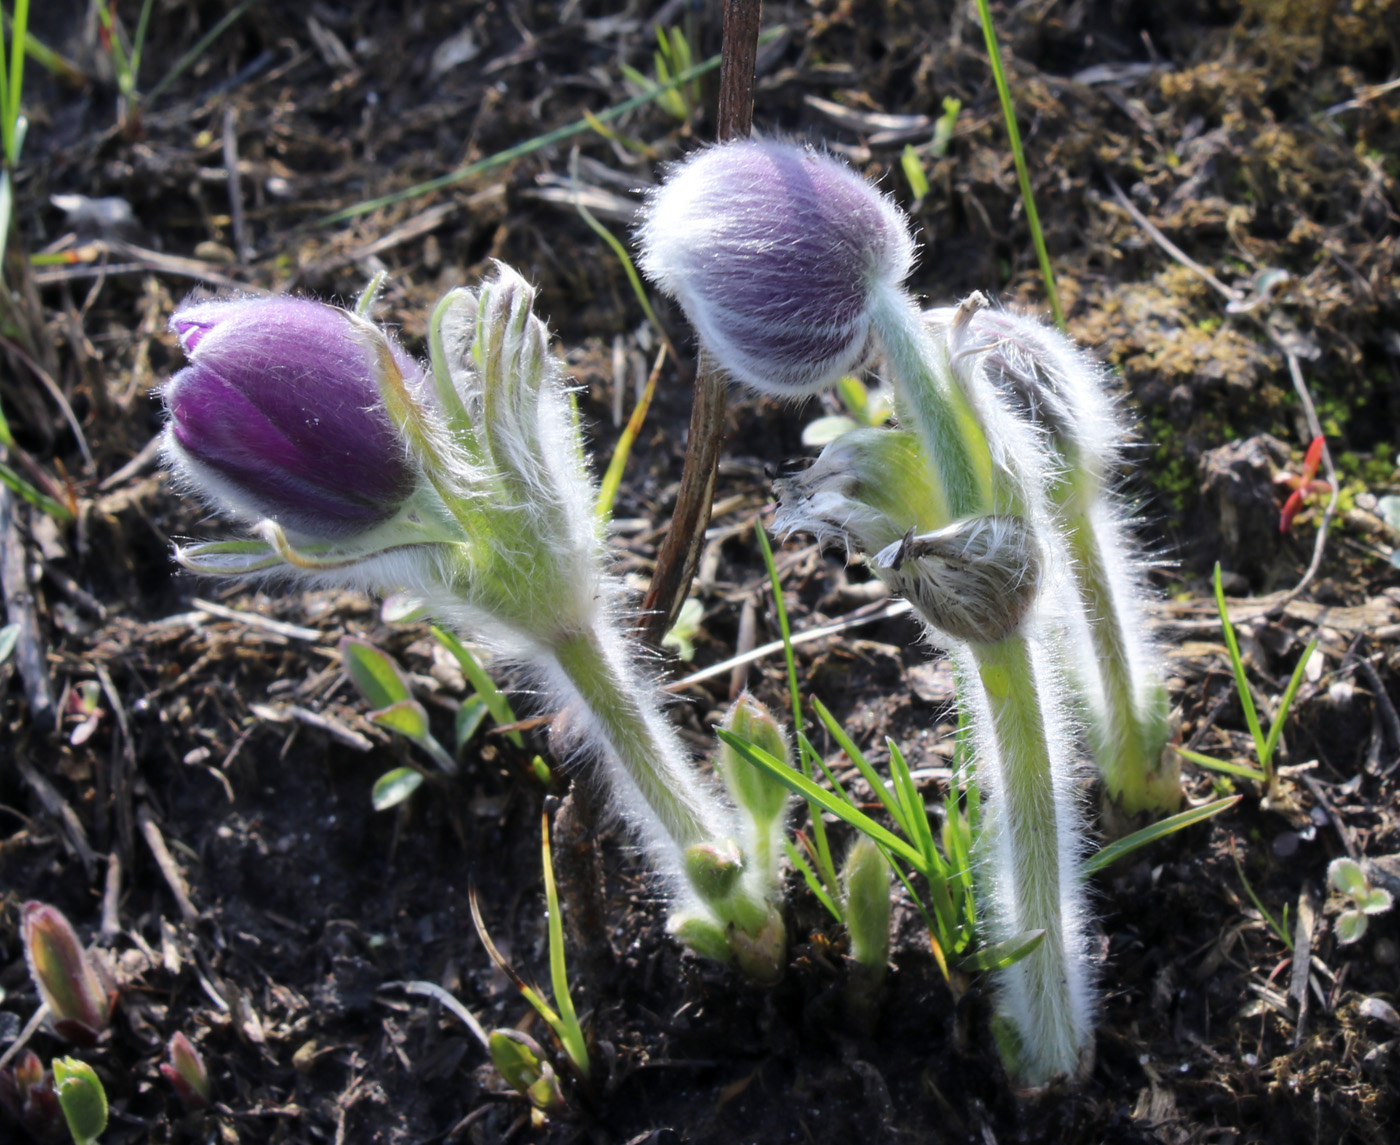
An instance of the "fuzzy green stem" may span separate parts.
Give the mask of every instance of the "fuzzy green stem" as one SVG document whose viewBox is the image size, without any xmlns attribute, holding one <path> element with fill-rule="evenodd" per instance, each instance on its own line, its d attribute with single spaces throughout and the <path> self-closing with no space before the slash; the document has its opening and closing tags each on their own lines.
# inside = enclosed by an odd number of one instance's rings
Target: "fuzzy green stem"
<svg viewBox="0 0 1400 1145">
<path fill-rule="evenodd" d="M 1174 813 L 1181 803 L 1180 778 L 1175 769 L 1163 764 L 1163 749 L 1167 736 L 1165 704 L 1159 688 L 1141 679 L 1134 665 L 1121 611 L 1123 603 L 1117 599 L 1097 529 L 1088 511 L 1063 515 L 1060 526 L 1072 560 L 1073 574 L 1086 616 L 1103 686 L 1103 712 L 1089 714 L 1094 722 L 1095 751 L 1110 798 L 1130 817 L 1145 813 Z"/>
<path fill-rule="evenodd" d="M 970 651 L 991 717 L 984 733 L 983 766 L 995 766 L 998 899 L 1003 917 L 995 920 L 1000 939 L 1043 928 L 1047 935 L 1038 949 L 1003 973 L 1001 1012 L 1016 1030 L 1019 1060 L 1014 1064 L 1023 1082 L 1040 1086 L 1061 1075 L 1076 1076 L 1089 1043 L 1085 969 L 1074 935 L 1074 920 L 1066 916 L 1063 837 L 1070 825 L 1061 820 L 1068 811 L 1056 801 L 1054 749 L 1043 708 L 1046 681 L 1038 679 L 1026 636 L 1016 635 L 993 644 L 972 645 Z"/>
<path fill-rule="evenodd" d="M 879 333 L 900 400 L 902 420 L 918 436 L 934 468 L 943 503 L 937 507 L 937 516 L 950 520 L 985 514 L 996 510 L 1015 512 L 1014 505 L 996 507 L 994 467 L 983 429 L 952 374 L 944 348 L 929 338 L 916 305 L 900 288 L 893 286 L 881 290 L 872 301 L 872 324 Z"/>
<path fill-rule="evenodd" d="M 665 725 L 658 712 L 645 710 L 638 697 L 646 692 L 619 654 L 596 631 L 588 630 L 559 639 L 551 648 L 556 662 L 591 721 L 600 747 L 610 754 L 677 848 L 683 852 L 691 846 L 725 837 L 720 811 L 701 791 L 693 776 L 677 774 L 671 765 L 677 755 L 677 746 L 663 741 Z"/>
</svg>

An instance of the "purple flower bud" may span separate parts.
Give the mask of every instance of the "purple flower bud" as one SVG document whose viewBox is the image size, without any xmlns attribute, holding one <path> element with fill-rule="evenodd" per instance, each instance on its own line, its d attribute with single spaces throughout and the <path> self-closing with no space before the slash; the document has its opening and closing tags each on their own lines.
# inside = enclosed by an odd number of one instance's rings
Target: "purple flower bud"
<svg viewBox="0 0 1400 1145">
<path fill-rule="evenodd" d="M 743 140 L 702 150 L 686 161 L 653 196 L 640 233 L 642 270 L 681 303 L 705 347 L 734 378 L 775 397 L 797 398 L 815 393 L 863 365 L 872 353 L 871 310 L 880 291 L 897 287 L 911 269 L 914 249 L 904 218 L 893 204 L 845 164 L 822 153 L 775 141 Z"/>
<path fill-rule="evenodd" d="M 58 908 L 30 901 L 23 906 L 21 924 L 22 940 L 31 977 L 49 1008 L 57 1033 L 78 1045 L 91 1048 L 108 1026 L 111 1013 L 110 999 L 71 924 Z"/>
<path fill-rule="evenodd" d="M 396 367 L 411 384 L 421 378 L 421 368 L 389 340 L 389 355 L 381 353 L 371 329 L 341 309 L 309 300 L 282 296 L 204 302 L 179 310 L 170 322 L 191 362 L 160 390 L 170 416 L 164 442 L 167 461 L 193 486 L 242 517 L 273 519 L 287 529 L 314 539 L 331 539 L 357 534 L 390 518 L 412 491 L 416 483 L 405 448 L 382 405 L 377 370 Z"/>
</svg>

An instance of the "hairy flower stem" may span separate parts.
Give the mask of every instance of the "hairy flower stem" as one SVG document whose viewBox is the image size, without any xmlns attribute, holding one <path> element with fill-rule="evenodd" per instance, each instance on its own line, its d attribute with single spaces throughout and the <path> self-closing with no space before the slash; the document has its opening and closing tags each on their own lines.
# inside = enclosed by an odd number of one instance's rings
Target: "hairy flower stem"
<svg viewBox="0 0 1400 1145">
<path fill-rule="evenodd" d="M 1087 981 L 1074 872 L 1074 826 L 1069 798 L 1056 799 L 1057 785 L 1067 788 L 1070 765 L 1063 730 L 1067 705 L 1061 681 L 1032 655 L 1025 624 L 1018 619 L 1007 632 L 954 649 L 967 659 L 962 676 L 977 692 L 967 700 L 978 711 L 980 783 L 995 796 L 989 804 L 994 874 L 987 909 L 997 939 L 1044 928 L 1045 940 L 1030 955 L 1001 974 L 1000 1015 L 1013 1031 L 1007 1062 L 1023 1082 L 1038 1087 L 1062 1075 L 1078 1075 L 1091 1045 Z M 914 304 L 900 289 L 883 290 L 874 302 L 872 324 L 881 338 L 906 425 L 920 435 L 946 501 L 942 508 L 952 520 L 1000 513 L 1021 516 L 1034 531 L 1046 525 L 1011 441 L 993 442 L 991 396 L 968 394 L 949 365 L 945 342 L 930 337 Z"/>
<path fill-rule="evenodd" d="M 1019 634 L 991 644 L 972 644 L 967 651 L 975 671 L 963 671 L 962 677 L 981 683 L 991 722 L 981 731 L 980 763 L 996 770 L 989 784 L 995 797 L 989 807 L 994 854 L 992 936 L 996 941 L 1043 928 L 1046 936 L 1038 949 L 1000 973 L 1000 1012 L 1015 1033 L 1009 1064 L 1023 1083 L 1038 1087 L 1060 1076 L 1078 1076 L 1087 1054 L 1092 1024 L 1073 873 L 1065 868 L 1074 862 L 1070 805 L 1066 769 L 1055 757 L 1065 746 L 1056 742 L 1058 729 L 1047 723 L 1049 674 L 1037 668 L 1027 638 Z"/>
<path fill-rule="evenodd" d="M 1125 604 L 1123 589 L 1113 583 L 1095 515 L 1091 507 L 1061 517 L 1060 526 L 1073 563 L 1073 574 L 1085 613 L 1103 687 L 1102 711 L 1088 711 L 1095 754 L 1101 768 L 1109 797 L 1127 816 L 1176 811 L 1182 798 L 1178 770 L 1163 761 L 1162 747 L 1166 739 L 1166 698 L 1159 683 L 1142 678 L 1132 655 L 1120 610 Z"/>
<path fill-rule="evenodd" d="M 650 810 L 679 854 L 695 844 L 717 840 L 727 835 L 719 809 L 699 789 L 691 771 L 670 766 L 683 753 L 672 732 L 656 710 L 637 701 L 645 688 L 622 655 L 615 650 L 615 642 L 604 639 L 595 629 L 567 636 L 552 647 L 553 659 L 569 688 L 565 693 L 595 726 L 590 729 L 570 728 L 573 733 L 592 740 Z M 569 717 L 582 718 L 571 709 Z"/>
</svg>

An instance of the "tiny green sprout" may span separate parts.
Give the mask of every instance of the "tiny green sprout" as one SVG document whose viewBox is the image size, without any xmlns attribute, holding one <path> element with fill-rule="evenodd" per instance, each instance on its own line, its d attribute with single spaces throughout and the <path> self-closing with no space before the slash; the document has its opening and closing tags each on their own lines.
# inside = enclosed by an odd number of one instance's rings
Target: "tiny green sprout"
<svg viewBox="0 0 1400 1145">
<path fill-rule="evenodd" d="M 206 1108 L 212 1100 L 212 1084 L 203 1057 L 187 1036 L 178 1030 L 170 1040 L 167 1050 L 169 1061 L 160 1064 L 160 1072 L 172 1086 L 187 1111 L 194 1112 Z"/>
<path fill-rule="evenodd" d="M 930 186 L 919 155 L 911 144 L 907 144 L 901 156 L 901 168 L 908 183 L 916 205 L 928 195 Z"/>
<path fill-rule="evenodd" d="M 489 1049 L 493 1064 L 510 1085 L 529 1100 L 534 1107 L 546 1115 L 558 1115 L 567 1111 L 568 1105 L 563 1093 L 558 1076 L 540 1045 L 528 1035 L 513 1029 L 496 1029 L 489 1034 Z"/>
<path fill-rule="evenodd" d="M 891 899 L 890 868 L 878 846 L 865 835 L 857 835 L 849 850 L 841 872 L 845 918 L 850 939 L 851 973 L 847 982 L 844 1003 L 847 1020 L 858 1030 L 869 1032 L 873 1027 L 878 997 L 887 974 L 890 950 Z"/>
<path fill-rule="evenodd" d="M 695 650 L 694 641 L 701 631 L 704 609 L 700 601 L 694 598 L 688 598 L 682 606 L 673 625 L 662 640 L 663 648 L 673 650 L 680 660 L 688 662 L 693 659 Z"/>
<path fill-rule="evenodd" d="M 955 132 L 957 120 L 963 105 L 960 100 L 952 97 L 945 97 L 942 102 L 943 113 L 936 122 L 930 150 L 934 158 L 941 158 L 946 154 Z"/>
<path fill-rule="evenodd" d="M 108 1118 L 108 1103 L 103 1085 L 91 1066 L 74 1058 L 57 1058 L 52 1063 L 56 1092 L 75 1145 L 89 1145 L 95 1143 L 106 1127 Z"/>
<path fill-rule="evenodd" d="M 1370 916 L 1384 913 L 1393 907 L 1393 898 L 1387 890 L 1373 886 L 1358 863 L 1351 858 L 1344 857 L 1331 861 L 1328 870 L 1328 883 L 1339 899 L 1350 904 L 1339 912 L 1336 924 L 1337 939 L 1340 944 L 1348 945 L 1358 942 L 1367 932 Z"/>
<path fill-rule="evenodd" d="M 456 761 L 431 734 L 428 713 L 421 703 L 413 699 L 409 685 L 398 665 L 390 656 L 367 641 L 347 636 L 340 641 L 340 650 L 347 677 L 373 709 L 367 716 L 369 721 L 407 739 L 422 749 L 446 775 L 455 775 L 458 769 Z M 406 797 L 418 784 L 412 784 L 410 790 L 403 792 L 401 797 Z"/>
</svg>

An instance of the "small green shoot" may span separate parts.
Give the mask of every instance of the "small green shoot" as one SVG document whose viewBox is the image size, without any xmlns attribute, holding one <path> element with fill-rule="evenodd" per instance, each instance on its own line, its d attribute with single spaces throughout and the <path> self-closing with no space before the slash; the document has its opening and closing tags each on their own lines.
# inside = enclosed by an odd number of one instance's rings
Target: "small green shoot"
<svg viewBox="0 0 1400 1145">
<path fill-rule="evenodd" d="M 663 639 L 662 647 L 673 651 L 681 661 L 690 662 L 695 654 L 694 640 L 700 631 L 704 613 L 704 608 L 700 601 L 692 597 L 687 599 L 681 608 L 674 623 Z"/>
<path fill-rule="evenodd" d="M 372 723 L 411 741 L 428 755 L 443 773 L 456 775 L 459 767 L 454 757 L 432 736 L 427 710 L 412 695 L 409 685 L 395 661 L 381 650 L 364 640 L 346 636 L 339 642 L 342 661 L 348 678 L 372 709 L 365 717 Z M 413 782 L 403 774 L 406 769 L 400 768 L 383 775 L 373 788 L 372 799 L 377 811 L 393 806 L 409 796 L 422 781 Z"/>
<path fill-rule="evenodd" d="M 100 39 L 111 60 L 127 117 L 134 118 L 139 114 L 140 98 L 137 86 L 153 0 L 143 0 L 135 32 L 128 42 L 125 33 L 115 19 L 116 4 L 96 0 L 95 4 L 101 25 Z"/>
<path fill-rule="evenodd" d="M 1367 932 L 1370 917 L 1392 909 L 1393 899 L 1389 891 L 1372 885 L 1358 862 L 1348 857 L 1342 857 L 1331 861 L 1328 870 L 1328 882 L 1338 900 L 1347 904 L 1338 915 L 1335 927 L 1338 944 L 1347 945 L 1360 941 Z"/>
<path fill-rule="evenodd" d="M 961 101 L 952 97 L 945 97 L 942 101 L 943 113 L 935 123 L 934 135 L 930 145 L 931 154 L 936 158 L 941 158 L 946 155 L 956 130 L 956 123 L 962 107 Z"/>
<path fill-rule="evenodd" d="M 906 144 L 901 156 L 901 167 L 916 204 L 922 201 L 929 194 L 930 186 L 920 157 L 911 144 Z"/>
<path fill-rule="evenodd" d="M 494 682 L 463 642 L 450 632 L 434 624 L 430 631 L 456 659 L 466 678 L 497 724 L 503 728 L 517 723 L 517 718 L 507 697 L 499 691 Z M 506 736 L 516 748 L 524 748 L 524 740 L 519 731 L 509 731 Z"/>
<path fill-rule="evenodd" d="M 1255 768 L 1219 759 L 1186 749 L 1176 749 L 1184 758 L 1202 767 L 1222 773 L 1253 780 L 1264 785 L 1267 800 L 1273 802 L 1279 799 L 1278 777 L 1273 764 L 1273 759 L 1285 721 L 1304 678 L 1308 663 L 1319 642 L 1315 639 L 1308 644 L 1299 659 L 1281 699 L 1267 736 L 1263 732 L 1253 700 L 1234 628 L 1230 621 L 1222 584 L 1221 568 L 1217 561 L 1214 571 L 1214 591 L 1223 633 L 1242 709 L 1255 746 L 1259 766 Z"/>
<path fill-rule="evenodd" d="M 75 1145 L 94 1145 L 107 1126 L 108 1116 L 108 1103 L 104 1087 L 91 1065 L 74 1058 L 57 1058 L 52 1063 L 55 1090 Z"/>
<path fill-rule="evenodd" d="M 496 947 L 485 928 L 474 887 L 469 892 L 469 903 L 475 928 L 491 960 L 512 982 L 521 994 L 553 1031 L 577 1076 L 585 1081 L 590 1077 L 591 1067 L 586 1041 L 569 991 L 565 958 L 562 916 L 553 872 L 547 813 L 542 815 L 542 859 L 546 901 L 551 980 L 557 1011 L 516 973 Z"/>
<path fill-rule="evenodd" d="M 620 65 L 621 74 L 640 92 L 650 94 L 665 112 L 680 122 L 688 122 L 702 100 L 698 77 L 684 79 L 694 68 L 693 54 L 685 33 L 677 26 L 665 31 L 658 26 L 656 30 L 658 46 L 652 57 L 656 76 L 654 80 L 627 64 Z"/>
<path fill-rule="evenodd" d="M 1291 953 L 1294 948 L 1293 939 L 1288 926 L 1288 907 L 1285 903 L 1281 924 L 1263 904 L 1248 879 L 1236 853 L 1232 837 L 1230 844 L 1231 857 L 1239 878 L 1251 902 L 1269 927 L 1280 939 Z"/>
</svg>

